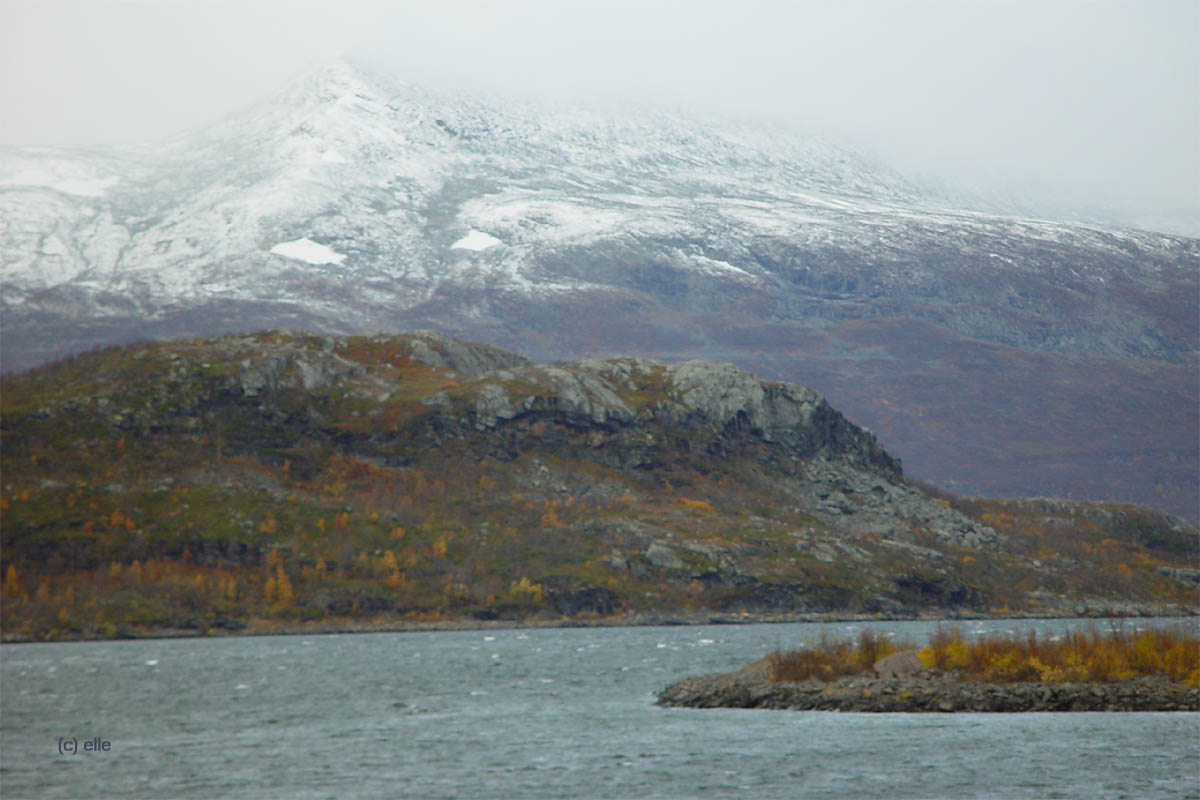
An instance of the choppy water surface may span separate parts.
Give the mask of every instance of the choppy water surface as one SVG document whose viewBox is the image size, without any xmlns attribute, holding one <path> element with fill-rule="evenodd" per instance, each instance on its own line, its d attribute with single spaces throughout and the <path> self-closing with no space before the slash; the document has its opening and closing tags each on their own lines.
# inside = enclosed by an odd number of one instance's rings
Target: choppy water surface
<svg viewBox="0 0 1200 800">
<path fill-rule="evenodd" d="M 815 640 L 823 631 L 854 637 L 862 625 L 836 624 L 533 630 L 305 636 L 16 645 L 0 647 L 0 793 L 5 797 L 133 798 L 610 797 L 803 797 L 1200 798 L 1200 714 L 1141 713 L 890 715 L 720 710 L 663 709 L 653 706 L 653 691 L 685 675 L 730 669 L 773 649 Z M 967 632 L 1033 628 L 1050 633 L 1084 621 L 963 623 Z M 923 641 L 933 623 L 871 624 L 875 630 Z M 111 749 L 85 753 L 85 743 L 98 740 Z"/>
</svg>

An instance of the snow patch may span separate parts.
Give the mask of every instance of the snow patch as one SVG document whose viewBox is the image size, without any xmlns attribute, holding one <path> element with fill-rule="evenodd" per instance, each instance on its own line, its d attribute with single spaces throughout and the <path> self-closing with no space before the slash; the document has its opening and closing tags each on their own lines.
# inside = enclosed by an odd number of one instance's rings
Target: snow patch
<svg viewBox="0 0 1200 800">
<path fill-rule="evenodd" d="M 0 186 L 33 186 L 47 188 L 72 195 L 84 197 L 101 197 L 107 189 L 119 183 L 119 179 L 115 177 L 102 178 L 80 174 L 72 175 L 49 170 L 40 169 L 35 166 L 25 166 L 15 172 L 0 178 Z"/>
<path fill-rule="evenodd" d="M 634 224 L 650 225 L 651 216 L 642 209 L 615 204 L 602 205 L 554 192 L 533 192 L 522 189 L 513 189 L 500 194 L 470 199 L 462 205 L 462 215 L 465 219 L 503 231 L 517 241 L 562 242 L 584 243 L 606 235 L 629 230 Z"/>
<path fill-rule="evenodd" d="M 477 230 L 472 229 L 468 234 L 451 245 L 450 249 L 463 249 L 475 251 L 481 251 L 503 243 L 498 239 L 488 234 Z"/>
<path fill-rule="evenodd" d="M 330 264 L 340 265 L 345 259 L 346 255 L 338 253 L 330 248 L 304 237 L 293 241 L 277 244 L 270 249 L 271 253 L 317 265 Z"/>
<path fill-rule="evenodd" d="M 680 260 L 685 263 L 689 262 L 703 273 L 724 277 L 734 277 L 748 279 L 757 282 L 749 272 L 726 261 L 716 260 L 702 256 L 689 256 L 681 251 L 675 250 Z"/>
<path fill-rule="evenodd" d="M 327 163 L 343 164 L 350 163 L 347 158 L 337 151 L 330 149 L 332 150 L 327 150 L 321 154 L 320 159 L 322 162 Z"/>
</svg>

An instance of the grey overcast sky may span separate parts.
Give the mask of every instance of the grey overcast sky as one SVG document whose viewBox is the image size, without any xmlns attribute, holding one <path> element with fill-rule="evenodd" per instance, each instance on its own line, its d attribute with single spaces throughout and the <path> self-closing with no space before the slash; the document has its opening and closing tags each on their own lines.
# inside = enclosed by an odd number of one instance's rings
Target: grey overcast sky
<svg viewBox="0 0 1200 800">
<path fill-rule="evenodd" d="M 328 0 L 0 0 L 0 144 L 77 144 L 143 142 L 203 123 L 264 98 L 301 73 L 340 56 L 358 57 L 407 80 L 500 89 L 521 94 L 660 103 L 675 109 L 769 117 L 873 154 L 909 174 L 975 189 L 1016 191 L 1041 209 L 1093 207 L 1130 223 L 1200 234 L 1200 0 L 606 0 Z"/>
</svg>

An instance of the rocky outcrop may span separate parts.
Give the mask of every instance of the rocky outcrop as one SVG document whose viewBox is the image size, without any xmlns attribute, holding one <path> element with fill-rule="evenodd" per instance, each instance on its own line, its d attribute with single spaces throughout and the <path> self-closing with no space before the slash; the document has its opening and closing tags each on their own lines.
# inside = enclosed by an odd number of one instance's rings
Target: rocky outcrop
<svg viewBox="0 0 1200 800">
<path fill-rule="evenodd" d="M 827 453 L 848 456 L 855 465 L 897 477 L 901 471 L 900 461 L 882 451 L 871 432 L 848 421 L 812 389 L 792 384 L 764 382 L 730 364 L 698 361 L 689 361 L 665 367 L 669 387 L 668 400 L 655 408 L 656 415 L 676 423 L 732 431 L 746 431 L 768 442 L 781 444 L 806 457 Z"/>
<path fill-rule="evenodd" d="M 916 653 L 910 649 L 890 654 L 876 661 L 872 667 L 877 677 L 886 679 L 909 678 L 921 674 L 925 669 Z"/>
<path fill-rule="evenodd" d="M 490 346 L 462 341 L 435 331 L 418 331 L 413 334 L 409 345 L 412 358 L 429 366 L 446 369 L 472 377 L 477 377 L 491 371 L 528 365 L 530 360 L 511 352 Z"/>
<path fill-rule="evenodd" d="M 995 550 L 1002 538 L 995 530 L 931 498 L 901 480 L 902 465 L 879 446 L 872 432 L 851 422 L 815 392 L 803 386 L 764 381 L 729 364 L 694 361 L 669 364 L 639 357 L 557 364 L 508 367 L 482 374 L 468 390 L 464 416 L 443 392 L 423 400 L 453 427 L 464 426 L 478 433 L 501 433 L 510 454 L 539 444 L 532 428 L 559 427 L 557 442 L 583 438 L 598 460 L 623 467 L 652 469 L 679 459 L 705 461 L 742 457 L 786 467 L 777 487 L 830 529 L 875 535 L 899 547 L 922 548 L 914 543 L 914 531 L 927 532 L 945 545 Z M 820 560 L 834 561 L 849 544 L 819 542 L 812 553 Z M 969 605 L 965 595 L 944 604 Z M 552 441 L 543 432 L 542 444 Z"/>
<path fill-rule="evenodd" d="M 724 453 L 738 442 L 753 442 L 778 448 L 799 460 L 822 458 L 841 467 L 853 467 L 887 480 L 901 477 L 901 463 L 881 449 L 870 431 L 852 423 L 813 390 L 798 385 L 766 382 L 729 364 L 694 361 L 672 364 L 645 359 L 621 358 L 603 361 L 587 360 L 572 364 L 538 365 L 499 369 L 481 376 L 473 400 L 469 425 L 480 432 L 497 428 L 504 422 L 531 415 L 555 415 L 575 426 L 598 426 L 610 432 L 634 428 L 646 429 L 650 435 L 633 437 L 642 444 L 655 441 L 649 427 L 685 432 L 695 448 Z"/>
<path fill-rule="evenodd" d="M 918 489 L 898 481 L 881 479 L 879 472 L 862 469 L 848 470 L 843 463 L 824 458 L 813 459 L 805 468 L 806 481 L 788 483 L 782 487 L 808 508 L 812 508 L 820 519 L 840 528 L 848 528 L 881 536 L 885 539 L 911 544 L 913 527 L 927 530 L 939 540 L 948 545 L 990 549 L 998 545 L 1001 538 L 995 530 L 941 503 L 934 502 Z"/>
<path fill-rule="evenodd" d="M 1194 589 L 1200 589 L 1200 569 L 1185 568 L 1159 567 L 1157 571 L 1161 574 L 1173 579 L 1187 587 Z"/>
<path fill-rule="evenodd" d="M 1200 689 L 1157 678 L 1141 678 L 1110 683 L 1027 683 L 993 684 L 963 680 L 953 674 L 930 670 L 909 678 L 875 677 L 852 677 L 826 683 L 815 680 L 797 683 L 771 681 L 766 669 L 745 669 L 733 672 L 684 679 L 663 689 L 657 696 L 658 705 L 698 708 L 753 708 L 810 711 L 887 712 L 1021 712 L 1044 711 L 1200 711 Z"/>
<path fill-rule="evenodd" d="M 621 399 L 615 388 L 602 377 L 582 369 L 570 370 L 559 366 L 539 365 L 513 369 L 500 369 L 486 376 L 474 403 L 474 427 L 478 430 L 494 429 L 500 421 L 531 413 L 559 413 L 571 421 L 586 424 L 627 424 L 633 422 L 635 415 Z M 524 395 L 515 400 L 513 394 Z"/>
<path fill-rule="evenodd" d="M 331 353 L 292 353 L 277 355 L 267 355 L 244 359 L 240 365 L 241 369 L 236 379 L 237 386 L 245 396 L 250 397 L 276 391 L 282 387 L 300 388 L 311 390 L 327 387 L 341 378 L 361 375 L 366 371 L 363 367 Z"/>
<path fill-rule="evenodd" d="M 368 371 L 363 365 L 340 355 L 338 350 L 345 346 L 345 340 L 337 337 L 315 336 L 292 330 L 280 329 L 264 335 L 226 338 L 222 343 L 232 356 L 244 352 L 234 379 L 236 386 L 245 396 L 252 397 L 286 388 L 313 390 L 329 387 L 341 380 L 364 376 Z M 525 366 L 531 362 L 519 355 L 493 347 L 466 342 L 432 331 L 420 331 L 404 337 L 379 335 L 367 338 L 367 345 L 390 346 L 407 350 L 412 361 L 472 378 L 500 369 Z M 390 387 L 380 384 L 374 388 L 385 391 Z"/>
</svg>

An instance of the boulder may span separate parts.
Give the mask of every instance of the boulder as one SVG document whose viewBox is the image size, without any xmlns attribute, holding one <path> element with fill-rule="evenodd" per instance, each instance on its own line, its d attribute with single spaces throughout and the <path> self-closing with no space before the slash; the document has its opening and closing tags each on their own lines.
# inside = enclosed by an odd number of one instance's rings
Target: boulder
<svg viewBox="0 0 1200 800">
<path fill-rule="evenodd" d="M 873 667 L 876 674 L 879 678 L 905 678 L 914 676 L 924 671 L 924 667 L 916 653 L 912 649 L 893 653 L 876 661 Z"/>
<path fill-rule="evenodd" d="M 646 559 L 653 565 L 657 567 L 674 570 L 680 569 L 684 566 L 684 562 L 675 553 L 672 549 L 661 543 L 657 542 L 651 544 L 645 553 Z"/>
</svg>

